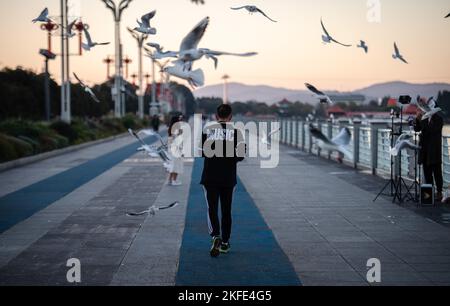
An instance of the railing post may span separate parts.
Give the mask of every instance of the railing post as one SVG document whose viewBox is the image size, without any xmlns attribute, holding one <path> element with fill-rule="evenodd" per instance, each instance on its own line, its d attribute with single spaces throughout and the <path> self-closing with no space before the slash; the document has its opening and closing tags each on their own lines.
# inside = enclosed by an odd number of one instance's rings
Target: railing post
<svg viewBox="0 0 450 306">
<path fill-rule="evenodd" d="M 333 125 L 331 121 L 330 120 L 327 124 L 327 137 L 330 139 L 334 138 L 333 137 L 332 133 Z M 331 160 L 332 152 L 328 152 L 328 160 Z"/>
<path fill-rule="evenodd" d="M 354 164 L 354 168 L 357 169 L 358 168 L 359 158 L 359 154 L 360 128 L 361 124 L 359 123 L 355 124 L 353 124 L 353 153 L 354 161 L 353 159 Z"/>
<path fill-rule="evenodd" d="M 372 174 L 375 175 L 377 174 L 378 153 L 378 128 L 373 125 L 371 125 L 371 130 L 370 128 L 371 134 L 371 162 Z"/>
</svg>

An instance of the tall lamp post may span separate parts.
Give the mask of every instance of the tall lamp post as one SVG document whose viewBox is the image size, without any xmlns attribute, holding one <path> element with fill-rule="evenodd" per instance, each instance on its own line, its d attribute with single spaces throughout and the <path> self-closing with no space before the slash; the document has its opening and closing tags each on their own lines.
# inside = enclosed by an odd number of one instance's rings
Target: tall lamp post
<svg viewBox="0 0 450 306">
<path fill-rule="evenodd" d="M 40 56 L 41 54 L 45 59 L 45 89 L 44 87 L 45 93 L 45 111 L 46 121 L 50 121 L 51 117 L 50 94 L 50 85 L 49 66 L 48 64 L 49 60 L 53 60 L 56 58 L 56 54 L 52 53 L 50 50 L 42 49 L 39 52 Z"/>
<path fill-rule="evenodd" d="M 120 39 L 120 24 L 123 12 L 128 7 L 132 0 L 121 0 L 118 5 L 112 0 L 101 0 L 106 6 L 106 7 L 112 11 L 115 23 L 115 79 L 114 86 L 112 90 L 112 96 L 115 102 L 115 117 L 122 117 L 122 112 L 124 108 L 124 97 L 122 94 L 122 90 L 124 87 L 122 75 L 122 70 L 123 66 L 122 61 L 122 47 Z"/>
<path fill-rule="evenodd" d="M 139 34 L 132 30 L 133 29 L 128 28 L 128 30 L 132 36 L 137 42 L 138 46 L 138 80 L 139 84 L 138 95 L 138 114 L 141 119 L 145 118 L 144 117 L 144 97 L 143 74 L 143 52 L 142 54 L 143 46 L 145 41 L 148 37 L 148 35 L 144 34 Z"/>
<path fill-rule="evenodd" d="M 156 88 L 155 69 L 155 58 L 153 52 L 147 48 L 145 48 L 145 52 L 146 51 L 149 58 L 151 59 L 152 63 L 152 88 L 151 90 L 152 94 L 150 106 L 150 116 L 159 115 L 159 111 L 158 104 L 156 101 Z"/>
<path fill-rule="evenodd" d="M 226 74 L 221 78 L 224 80 L 223 95 L 223 102 L 224 104 L 228 104 L 228 80 L 230 77 L 230 76 Z"/>
</svg>

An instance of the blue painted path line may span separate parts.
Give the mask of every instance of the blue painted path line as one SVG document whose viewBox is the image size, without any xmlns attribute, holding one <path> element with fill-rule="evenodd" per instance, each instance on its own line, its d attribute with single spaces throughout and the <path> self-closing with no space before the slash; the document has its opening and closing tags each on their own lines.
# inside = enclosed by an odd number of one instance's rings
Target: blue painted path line
<svg viewBox="0 0 450 306">
<path fill-rule="evenodd" d="M 134 154 L 139 145 L 136 142 L 77 166 L 9 194 L 0 198 L 0 234 L 13 226 L 24 220 L 75 190 L 108 170 Z M 156 137 L 150 137 L 145 140 L 153 142 L 156 141 Z"/>
<path fill-rule="evenodd" d="M 176 286 L 299 286 L 301 283 L 287 256 L 282 250 L 241 181 L 239 180 L 233 204 L 233 229 L 231 241 L 232 247 L 231 254 L 221 255 L 217 258 L 210 258 L 209 251 L 211 240 L 207 231 L 206 206 L 203 190 L 199 184 L 203 163 L 203 159 L 196 159 L 194 165 L 187 210 L 185 230 L 183 236 L 178 271 L 176 281 Z"/>
</svg>

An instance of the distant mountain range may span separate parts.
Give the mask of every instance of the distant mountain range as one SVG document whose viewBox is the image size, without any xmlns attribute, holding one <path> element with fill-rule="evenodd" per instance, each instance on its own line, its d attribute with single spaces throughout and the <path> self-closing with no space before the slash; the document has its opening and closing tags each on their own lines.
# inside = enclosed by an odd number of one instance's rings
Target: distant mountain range
<svg viewBox="0 0 450 306">
<path fill-rule="evenodd" d="M 265 102 L 269 104 L 274 104 L 284 99 L 294 102 L 299 101 L 310 103 L 316 103 L 317 101 L 308 90 L 297 90 L 260 85 L 247 85 L 239 83 L 228 83 L 229 100 L 233 102 L 238 101 L 243 102 L 252 101 Z M 443 90 L 450 91 L 450 84 L 446 83 L 415 84 L 403 82 L 389 82 L 372 85 L 368 87 L 350 92 L 324 91 L 330 95 L 363 95 L 366 97 L 365 102 L 367 103 L 372 100 L 377 100 L 386 96 L 395 97 L 402 95 L 408 95 L 415 97 L 419 95 L 427 97 L 437 96 L 438 92 Z M 223 84 L 217 84 L 200 88 L 194 92 L 195 97 L 223 97 Z"/>
</svg>

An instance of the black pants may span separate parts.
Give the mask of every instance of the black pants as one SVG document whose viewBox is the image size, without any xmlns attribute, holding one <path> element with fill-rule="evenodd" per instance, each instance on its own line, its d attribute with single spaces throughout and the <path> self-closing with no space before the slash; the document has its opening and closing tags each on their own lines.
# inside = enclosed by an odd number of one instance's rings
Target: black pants
<svg viewBox="0 0 450 306">
<path fill-rule="evenodd" d="M 437 192 L 442 192 L 443 190 L 443 182 L 442 165 L 440 164 L 426 165 L 424 164 L 423 166 L 425 179 L 426 183 L 434 185 L 436 188 Z"/>
<path fill-rule="evenodd" d="M 208 208 L 208 222 L 209 234 L 213 237 L 218 236 L 222 237 L 223 242 L 228 243 L 231 235 L 232 219 L 232 212 L 231 214 L 233 196 L 235 188 L 233 187 L 222 187 L 204 186 L 205 196 L 207 202 Z M 218 208 L 219 210 L 219 201 L 220 199 L 221 217 L 221 223 L 219 223 Z"/>
</svg>

